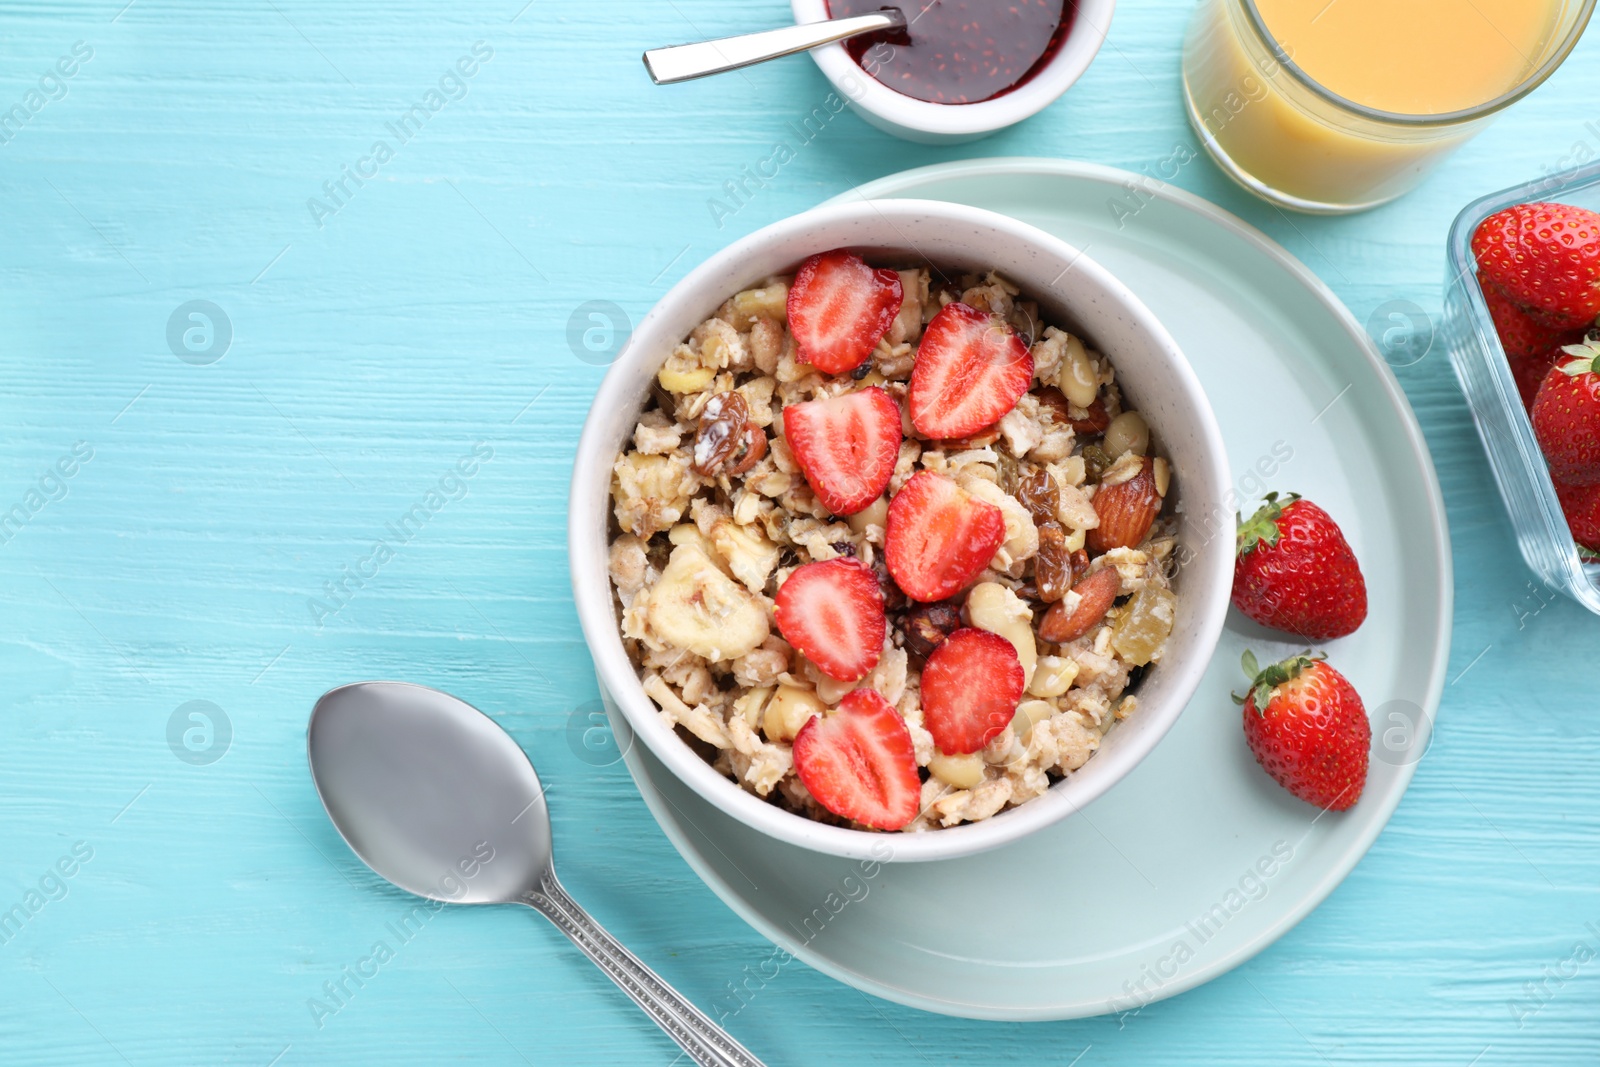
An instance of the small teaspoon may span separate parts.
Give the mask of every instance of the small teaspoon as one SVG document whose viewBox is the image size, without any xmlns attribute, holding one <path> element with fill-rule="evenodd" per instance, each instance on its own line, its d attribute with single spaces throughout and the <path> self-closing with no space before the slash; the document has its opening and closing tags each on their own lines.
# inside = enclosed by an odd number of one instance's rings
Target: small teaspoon
<svg viewBox="0 0 1600 1067">
<path fill-rule="evenodd" d="M 308 759 L 317 792 L 336 829 L 366 866 L 396 886 L 428 899 L 468 904 L 518 903 L 540 912 L 568 937 L 702 1067 L 763 1067 L 762 1062 L 666 983 L 592 919 L 563 889 L 553 871 L 551 827 L 543 789 L 528 756 L 496 722 L 467 703 L 437 690 L 400 682 L 365 682 L 335 688 L 318 699 L 308 725 Z"/>
<path fill-rule="evenodd" d="M 696 43 L 653 49 L 643 53 L 643 61 L 655 84 L 669 84 L 738 69 L 871 32 L 905 29 L 905 15 L 897 8 L 885 8 L 882 12 L 799 25 Z"/>
</svg>

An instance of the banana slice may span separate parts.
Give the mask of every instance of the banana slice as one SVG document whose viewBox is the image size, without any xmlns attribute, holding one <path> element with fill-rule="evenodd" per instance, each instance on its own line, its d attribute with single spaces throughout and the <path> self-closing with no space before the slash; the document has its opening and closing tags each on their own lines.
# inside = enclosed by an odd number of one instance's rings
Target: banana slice
<svg viewBox="0 0 1600 1067">
<path fill-rule="evenodd" d="M 690 521 L 672 527 L 668 532 L 669 542 L 675 546 L 688 544 L 697 548 L 704 554 L 726 575 L 733 578 L 733 572 L 722 558 L 709 538 L 702 534 L 696 525 Z"/>
<path fill-rule="evenodd" d="M 687 394 L 699 392 L 709 386 L 715 375 L 716 367 L 702 364 L 699 357 L 686 345 L 680 344 L 667 359 L 658 373 L 658 380 L 663 389 L 675 394 Z"/>
<path fill-rule="evenodd" d="M 726 560 L 733 576 L 740 580 L 752 593 L 764 589 L 771 574 L 781 558 L 780 549 L 765 537 L 758 527 L 752 526 L 740 526 L 727 518 L 713 525 L 710 539 L 717 553 Z"/>
<path fill-rule="evenodd" d="M 767 612 L 759 600 L 725 575 L 697 544 L 687 543 L 676 547 L 658 581 L 648 590 L 647 620 L 652 631 L 665 643 L 687 650 L 711 662 L 727 661 L 743 656 L 763 644 L 770 632 Z"/>
</svg>

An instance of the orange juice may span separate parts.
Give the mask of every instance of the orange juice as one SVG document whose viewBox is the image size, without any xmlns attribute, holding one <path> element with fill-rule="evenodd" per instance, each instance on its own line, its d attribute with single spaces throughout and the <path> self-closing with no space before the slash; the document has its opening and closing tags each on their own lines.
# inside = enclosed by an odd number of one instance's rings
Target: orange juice
<svg viewBox="0 0 1600 1067">
<path fill-rule="evenodd" d="M 1185 43 L 1184 84 L 1192 124 L 1217 162 L 1243 185 L 1269 200 L 1301 210 L 1331 212 L 1357 210 L 1391 200 L 1419 182 L 1448 152 L 1478 132 L 1504 106 L 1539 83 L 1558 66 L 1582 31 L 1595 0 L 1201 0 Z"/>
<path fill-rule="evenodd" d="M 1525 78 L 1551 35 L 1561 4 L 1547 0 L 1319 0 L 1255 0 L 1265 25 L 1306 75 L 1330 91 L 1372 109 L 1411 115 L 1435 115 L 1477 107 L 1509 91 Z"/>
</svg>

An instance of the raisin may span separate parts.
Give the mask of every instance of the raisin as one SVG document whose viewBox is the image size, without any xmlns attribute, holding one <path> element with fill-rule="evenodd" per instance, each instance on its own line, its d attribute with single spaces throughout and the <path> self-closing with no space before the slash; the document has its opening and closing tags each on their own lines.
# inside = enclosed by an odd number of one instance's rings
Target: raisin
<svg viewBox="0 0 1600 1067">
<path fill-rule="evenodd" d="M 842 556 L 854 558 L 857 553 L 855 546 L 849 542 L 842 541 L 830 543 L 830 546 L 835 552 Z"/>
<path fill-rule="evenodd" d="M 916 605 L 901 621 L 901 629 L 905 636 L 904 646 L 907 652 L 919 658 L 926 658 L 953 632 L 962 626 L 959 608 L 953 600 Z"/>
<path fill-rule="evenodd" d="M 694 458 L 693 469 L 704 476 L 714 475 L 731 459 L 737 456 L 747 443 L 745 429 L 749 416 L 747 403 L 741 394 L 731 392 L 717 394 L 708 401 L 702 411 L 693 451 Z"/>
<path fill-rule="evenodd" d="M 908 599 L 890 575 L 884 562 L 880 557 L 872 566 L 873 573 L 878 582 L 884 601 L 885 610 L 891 612 L 898 611 L 906 606 Z"/>
<path fill-rule="evenodd" d="M 1036 525 L 1052 523 L 1058 512 L 1060 497 L 1059 489 L 1054 477 L 1044 467 L 1034 467 L 1021 481 L 1017 489 L 1016 497 L 1032 516 Z"/>
<path fill-rule="evenodd" d="M 1074 583 L 1073 554 L 1067 549 L 1065 532 L 1058 522 L 1049 521 L 1039 525 L 1039 547 L 1035 562 L 1035 582 L 1039 600 L 1045 603 L 1054 603 L 1063 599 Z"/>
<path fill-rule="evenodd" d="M 1102 447 L 1096 444 L 1091 444 L 1082 449 L 1081 455 L 1085 463 L 1086 479 L 1091 482 L 1098 482 L 1102 474 L 1111 464 L 1112 460 Z"/>
<path fill-rule="evenodd" d="M 874 363 L 870 360 L 866 360 L 851 373 L 851 378 L 857 381 L 864 379 L 873 369 Z"/>
<path fill-rule="evenodd" d="M 763 458 L 767 451 L 767 441 L 765 433 L 753 423 L 747 422 L 745 428 L 745 444 L 736 463 L 728 468 L 728 473 L 732 476 L 742 475 L 748 471 Z"/>
</svg>

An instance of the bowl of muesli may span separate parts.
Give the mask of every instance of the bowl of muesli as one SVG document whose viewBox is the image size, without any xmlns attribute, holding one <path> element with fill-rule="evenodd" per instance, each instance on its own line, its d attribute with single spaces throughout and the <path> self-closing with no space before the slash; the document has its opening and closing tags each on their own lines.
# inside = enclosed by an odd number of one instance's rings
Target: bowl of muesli
<svg viewBox="0 0 1600 1067">
<path fill-rule="evenodd" d="M 600 388 L 579 444 L 570 495 L 569 544 L 575 599 L 605 700 L 668 769 L 721 809 L 772 836 L 815 851 L 870 859 L 933 860 L 994 848 L 1077 811 L 1127 774 L 1165 735 L 1199 684 L 1221 631 L 1233 573 L 1228 461 L 1210 404 L 1173 339 L 1134 294 L 1080 250 L 1010 217 L 945 202 L 893 200 L 824 207 L 768 226 L 713 256 L 674 287 L 639 325 Z"/>
</svg>

